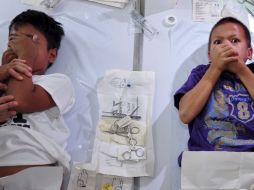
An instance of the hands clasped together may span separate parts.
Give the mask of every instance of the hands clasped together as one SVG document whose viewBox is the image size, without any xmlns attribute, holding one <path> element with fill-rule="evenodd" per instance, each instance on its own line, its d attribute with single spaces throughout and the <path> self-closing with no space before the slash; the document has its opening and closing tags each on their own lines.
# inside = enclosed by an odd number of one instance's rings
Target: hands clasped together
<svg viewBox="0 0 254 190">
<path fill-rule="evenodd" d="M 211 66 L 221 71 L 221 72 L 225 71 L 229 71 L 235 74 L 239 71 L 241 67 L 245 65 L 245 62 L 234 46 L 229 44 L 222 44 L 212 47 L 213 48 L 210 52 L 210 58 L 212 63 Z"/>
</svg>

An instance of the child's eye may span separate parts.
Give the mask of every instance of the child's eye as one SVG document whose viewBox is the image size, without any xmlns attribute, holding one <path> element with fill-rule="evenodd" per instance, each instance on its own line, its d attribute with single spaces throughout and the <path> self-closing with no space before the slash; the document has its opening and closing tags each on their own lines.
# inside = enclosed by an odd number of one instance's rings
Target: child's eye
<svg viewBox="0 0 254 190">
<path fill-rule="evenodd" d="M 216 40 L 212 43 L 216 45 L 221 44 L 221 40 Z"/>
<path fill-rule="evenodd" d="M 236 38 L 234 38 L 230 41 L 233 43 L 237 43 L 241 41 L 240 40 Z"/>
</svg>

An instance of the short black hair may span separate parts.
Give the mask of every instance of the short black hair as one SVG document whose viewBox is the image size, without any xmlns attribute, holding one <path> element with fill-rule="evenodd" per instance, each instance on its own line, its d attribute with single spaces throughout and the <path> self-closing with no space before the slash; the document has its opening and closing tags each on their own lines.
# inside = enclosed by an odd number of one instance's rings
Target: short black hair
<svg viewBox="0 0 254 190">
<path fill-rule="evenodd" d="M 60 23 L 56 21 L 51 17 L 43 12 L 29 9 L 21 13 L 14 18 L 11 22 L 9 26 L 9 34 L 10 32 L 12 27 L 18 27 L 23 25 L 30 24 L 36 29 L 44 35 L 47 41 L 48 50 L 51 49 L 55 48 L 59 49 L 62 37 L 64 36 L 64 31 L 61 23 Z"/>
<path fill-rule="evenodd" d="M 251 47 L 251 36 L 249 30 L 242 22 L 237 19 L 233 17 L 225 17 L 221 19 L 213 26 L 213 27 L 210 33 L 209 38 L 208 45 L 208 49 L 210 52 L 211 38 L 212 34 L 215 29 L 216 28 L 221 25 L 225 24 L 226 23 L 233 23 L 238 25 L 242 27 L 244 31 L 247 42 L 247 45 L 250 49 Z"/>
</svg>

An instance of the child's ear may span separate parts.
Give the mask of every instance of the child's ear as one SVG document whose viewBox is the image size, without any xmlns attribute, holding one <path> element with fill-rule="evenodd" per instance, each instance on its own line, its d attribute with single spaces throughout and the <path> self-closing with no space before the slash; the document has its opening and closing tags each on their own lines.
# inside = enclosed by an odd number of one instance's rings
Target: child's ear
<svg viewBox="0 0 254 190">
<path fill-rule="evenodd" d="M 210 64 L 211 62 L 211 58 L 210 51 L 208 51 L 208 60 Z"/>
<path fill-rule="evenodd" d="M 57 48 L 52 48 L 54 49 L 50 49 L 48 55 L 48 63 L 54 63 L 55 60 L 57 56 Z"/>
<path fill-rule="evenodd" d="M 247 52 L 247 56 L 250 61 L 252 58 L 253 53 L 253 49 L 252 48 L 248 48 Z"/>
</svg>

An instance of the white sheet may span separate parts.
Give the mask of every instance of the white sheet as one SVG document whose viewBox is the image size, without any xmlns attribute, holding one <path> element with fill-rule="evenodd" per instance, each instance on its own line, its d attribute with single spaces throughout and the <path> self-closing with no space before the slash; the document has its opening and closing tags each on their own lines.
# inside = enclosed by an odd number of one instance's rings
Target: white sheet
<svg viewBox="0 0 254 190">
<path fill-rule="evenodd" d="M 106 69 L 123 69 L 132 70 L 133 56 L 133 35 L 128 33 L 129 25 L 128 7 L 122 10 L 85 1 L 77 0 L 64 0 L 55 9 L 48 11 L 64 24 L 66 35 L 59 53 L 59 57 L 56 63 L 48 72 L 60 71 L 67 74 L 74 80 L 77 99 L 76 104 L 70 113 L 65 116 L 72 131 L 68 149 L 72 156 L 72 161 L 89 161 L 91 154 L 95 129 L 98 119 L 98 104 L 95 91 L 98 80 L 103 76 Z M 165 190 L 176 190 L 180 188 L 180 169 L 177 164 L 177 159 L 180 152 L 186 149 L 188 134 L 188 129 L 179 121 L 177 111 L 173 105 L 173 94 L 186 79 L 189 73 L 193 67 L 202 63 L 207 63 L 206 52 L 208 36 L 212 24 L 198 23 L 190 22 L 192 16 L 191 7 L 191 0 L 179 0 L 175 9 L 148 16 L 147 20 L 160 32 L 156 39 L 150 40 L 144 37 L 143 52 L 143 70 L 154 71 L 156 76 L 153 127 L 156 163 L 154 177 L 149 177 L 141 178 L 140 183 L 140 190 L 152 190 L 156 189 Z M 0 51 L 2 51 L 6 43 L 8 21 L 21 11 L 31 7 L 20 4 L 19 0 L 7 0 L 0 8 L 0 36 L 1 40 Z M 176 15 L 178 23 L 172 28 L 165 27 L 162 22 L 169 15 Z"/>
<path fill-rule="evenodd" d="M 183 155 L 183 162 L 181 174 L 181 190 L 240 190 L 253 190 L 254 186 L 253 177 L 254 177 L 253 170 L 254 152 L 220 152 L 212 151 L 214 152 L 198 151 L 199 152 L 191 151 L 186 151 Z"/>
</svg>

